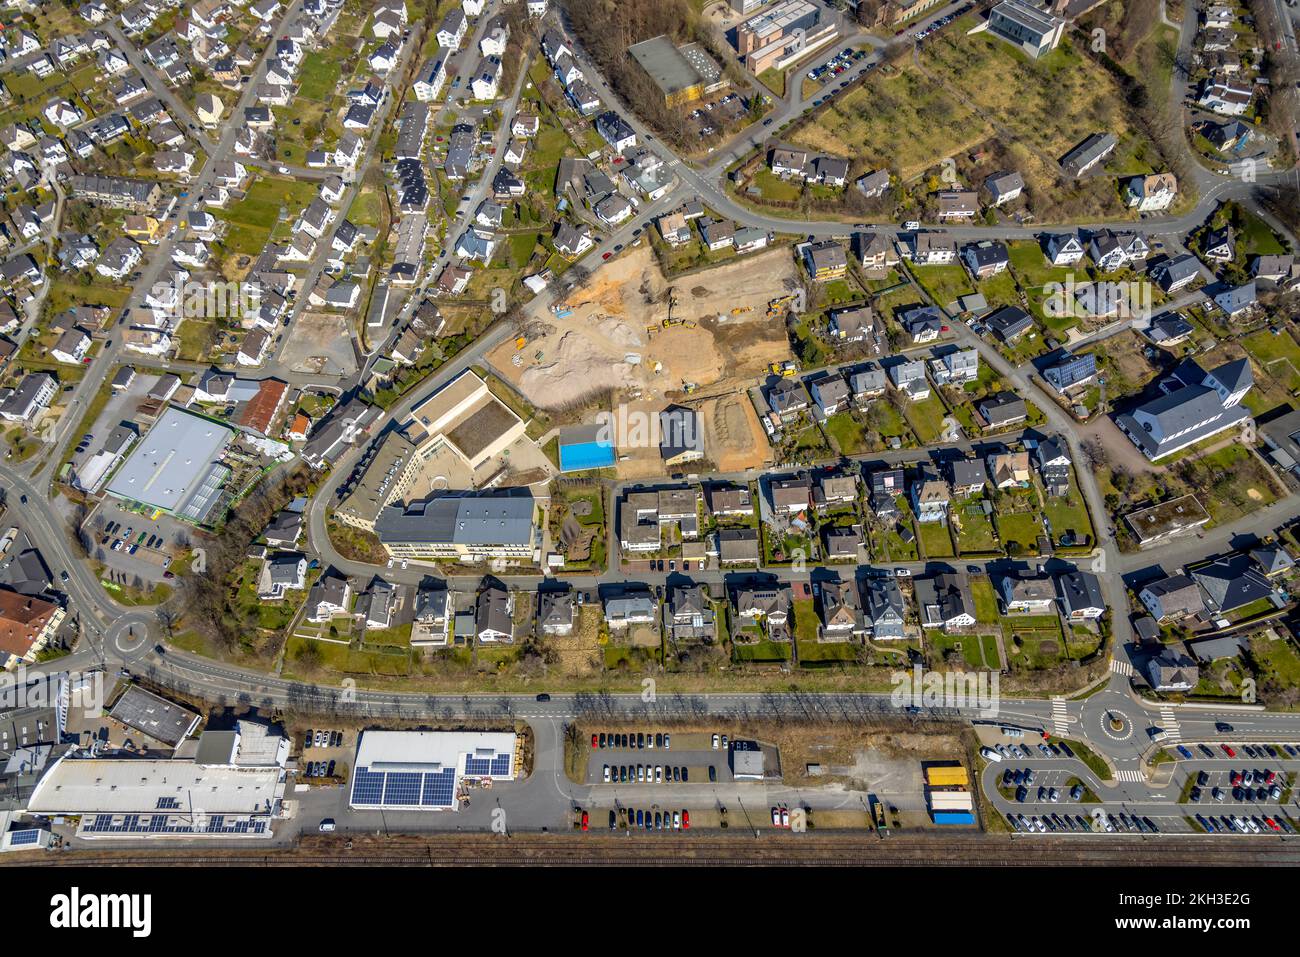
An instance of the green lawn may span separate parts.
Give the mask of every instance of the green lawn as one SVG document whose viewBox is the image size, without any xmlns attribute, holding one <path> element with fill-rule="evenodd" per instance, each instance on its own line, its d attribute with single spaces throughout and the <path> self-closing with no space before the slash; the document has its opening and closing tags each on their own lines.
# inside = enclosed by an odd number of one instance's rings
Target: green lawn
<svg viewBox="0 0 1300 957">
<path fill-rule="evenodd" d="M 1020 512 L 1004 514 L 999 512 L 997 516 L 997 527 L 1005 548 L 1013 542 L 1019 543 L 1023 552 L 1035 551 L 1037 547 L 1037 539 L 1042 530 L 1041 523 L 1034 512 Z"/>
<path fill-rule="evenodd" d="M 996 637 L 991 635 L 948 635 L 938 633 L 926 636 L 926 640 L 934 650 L 940 663 L 954 663 L 963 662 L 971 668 L 996 670 L 1000 668 L 1000 660 L 997 649 Z"/>
<path fill-rule="evenodd" d="M 898 522 L 884 527 L 877 525 L 872 531 L 873 555 L 879 561 L 914 561 L 918 559 L 917 543 L 914 537 L 913 542 L 904 542 L 898 531 L 899 527 L 910 528 L 914 527 L 913 515 L 905 496 L 898 496 L 897 503 L 901 513 Z"/>
<path fill-rule="evenodd" d="M 951 538 L 948 529 L 944 524 L 937 522 L 919 522 L 915 525 L 925 558 L 945 558 L 954 556 Z"/>
<path fill-rule="evenodd" d="M 228 251 L 254 255 L 260 252 L 270 237 L 272 230 L 283 220 L 291 220 L 315 198 L 319 190 L 317 183 L 277 177 L 261 177 L 256 179 L 243 199 L 226 210 L 214 210 L 215 215 L 232 225 L 224 243 Z"/>
<path fill-rule="evenodd" d="M 787 642 L 775 642 L 763 640 L 757 642 L 744 644 L 738 643 L 733 644 L 733 660 L 740 662 L 744 661 L 753 662 L 777 662 L 788 661 L 791 656 L 791 645 Z"/>
<path fill-rule="evenodd" d="M 868 450 L 863 428 L 856 421 L 850 412 L 840 412 L 828 418 L 824 426 L 826 433 L 833 439 L 841 454 L 852 455 Z"/>
<path fill-rule="evenodd" d="M 762 169 L 754 177 L 754 184 L 760 191 L 763 199 L 774 200 L 780 202 L 796 202 L 802 194 L 802 186 L 798 182 L 785 180 L 777 176 L 767 169 Z"/>
<path fill-rule="evenodd" d="M 958 530 L 957 541 L 958 547 L 962 555 L 993 552 L 998 549 L 995 531 L 990 517 L 984 514 L 982 507 L 983 498 L 979 495 L 956 501 L 950 506 L 953 524 Z"/>
<path fill-rule="evenodd" d="M 303 60 L 299 78 L 298 97 L 321 101 L 333 95 L 341 73 L 341 68 L 332 48 L 325 50 L 320 50 L 309 52 Z"/>
<path fill-rule="evenodd" d="M 815 642 L 818 634 L 818 616 L 812 599 L 801 599 L 793 602 L 794 625 L 792 630 L 796 640 L 803 642 L 807 641 Z"/>
<path fill-rule="evenodd" d="M 947 413 L 942 402 L 934 392 L 927 398 L 920 401 L 907 402 L 904 410 L 908 421 L 921 444 L 928 445 L 937 442 L 944 433 L 943 420 Z"/>
<path fill-rule="evenodd" d="M 1011 268 L 1025 291 L 1029 304 L 1029 311 L 1052 332 L 1057 335 L 1063 335 L 1078 322 L 1076 317 L 1050 314 L 1043 308 L 1048 295 L 1046 288 L 1051 283 L 1064 284 L 1069 276 L 1082 277 L 1082 270 L 1074 267 L 1054 267 L 1049 263 L 1037 242 L 1025 241 L 1008 243 Z"/>
<path fill-rule="evenodd" d="M 1009 664 L 1032 669 L 1052 668 L 1064 658 L 1065 648 L 1059 620 L 1055 615 L 1006 616 L 1001 619 L 1002 629 L 1008 652 Z"/>
<path fill-rule="evenodd" d="M 996 624 L 999 617 L 997 598 L 991 580 L 985 575 L 971 577 L 970 582 L 972 597 L 975 608 L 975 616 L 978 623 L 983 624 Z"/>
<path fill-rule="evenodd" d="M 1056 544 L 1060 543 L 1062 536 L 1069 532 L 1073 534 L 1073 544 L 1088 545 L 1094 540 L 1094 532 L 1072 467 L 1070 488 L 1068 496 L 1049 496 L 1045 494 L 1043 511 L 1051 526 L 1052 534 Z"/>
<path fill-rule="evenodd" d="M 1277 336 L 1265 329 L 1243 337 L 1239 341 L 1266 373 L 1274 378 L 1288 392 L 1300 391 L 1300 347 L 1288 329 L 1283 329 Z"/>
<path fill-rule="evenodd" d="M 975 291 L 965 270 L 960 264 L 944 265 L 913 266 L 911 270 L 919 283 L 941 307 L 950 304 L 959 298 Z"/>
</svg>

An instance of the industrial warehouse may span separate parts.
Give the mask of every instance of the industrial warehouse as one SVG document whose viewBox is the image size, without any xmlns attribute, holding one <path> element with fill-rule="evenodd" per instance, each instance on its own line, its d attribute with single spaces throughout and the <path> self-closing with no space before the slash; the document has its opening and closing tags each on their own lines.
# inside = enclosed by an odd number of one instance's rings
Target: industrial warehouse
<svg viewBox="0 0 1300 957">
<path fill-rule="evenodd" d="M 76 833 L 82 839 L 270 838 L 272 822 L 281 814 L 286 785 L 287 739 L 260 723 L 240 720 L 231 731 L 206 731 L 195 741 L 183 742 L 169 757 L 95 757 L 77 749 L 65 752 L 45 773 L 33 789 L 25 811 L 30 815 L 46 816 L 69 815 L 81 818 Z"/>
<path fill-rule="evenodd" d="M 465 795 L 467 784 L 514 780 L 516 771 L 517 737 L 514 733 L 488 732 L 380 731 L 365 731 L 359 743 L 349 805 L 357 810 L 458 810 Z"/>
<path fill-rule="evenodd" d="M 235 434 L 233 430 L 210 419 L 169 406 L 107 486 L 107 493 L 124 501 L 169 514 L 195 524 L 205 524 L 213 514 L 231 470 L 222 459 Z"/>
<path fill-rule="evenodd" d="M 674 107 L 697 100 L 726 86 L 721 69 L 697 42 L 675 46 L 668 37 L 660 35 L 633 45 L 627 50 L 663 94 L 666 106 Z"/>
</svg>

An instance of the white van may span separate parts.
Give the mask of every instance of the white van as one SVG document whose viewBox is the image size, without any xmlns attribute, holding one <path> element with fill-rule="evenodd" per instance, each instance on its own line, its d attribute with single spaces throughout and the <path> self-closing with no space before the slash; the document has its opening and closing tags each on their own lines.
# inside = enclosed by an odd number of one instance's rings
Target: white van
<svg viewBox="0 0 1300 957">
<path fill-rule="evenodd" d="M 980 749 L 980 754 L 988 760 L 995 762 L 999 762 L 1002 761 L 1002 756 L 996 751 L 986 746 Z"/>
</svg>

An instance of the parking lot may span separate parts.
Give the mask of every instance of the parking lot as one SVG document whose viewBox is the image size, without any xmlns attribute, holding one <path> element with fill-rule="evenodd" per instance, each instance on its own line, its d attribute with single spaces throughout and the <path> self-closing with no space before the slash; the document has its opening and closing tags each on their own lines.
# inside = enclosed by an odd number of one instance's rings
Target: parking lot
<svg viewBox="0 0 1300 957">
<path fill-rule="evenodd" d="M 297 738 L 296 743 L 300 750 L 298 762 L 302 780 L 336 779 L 346 776 L 348 762 L 355 749 L 355 738 L 350 733 L 340 729 L 326 728 L 310 728 Z"/>
<path fill-rule="evenodd" d="M 807 79 L 827 85 L 837 77 L 847 74 L 854 63 L 863 59 L 867 56 L 867 52 L 862 50 L 855 51 L 851 48 L 845 48 L 835 57 L 826 63 L 806 73 Z"/>
<path fill-rule="evenodd" d="M 996 782 L 999 794 L 996 802 L 1012 830 L 1028 833 L 1191 833 L 1281 836 L 1300 833 L 1300 810 L 1293 787 L 1300 769 L 1300 744 L 1180 744 L 1169 750 L 1179 759 L 1163 785 L 1131 781 L 1117 786 L 1123 800 L 1117 799 L 1115 786 L 1097 785 L 1084 767 L 1064 753 L 1052 754 L 1052 745 L 1031 741 L 1007 741 L 990 745 L 1002 760 L 991 763 L 985 783 Z M 1058 750 L 1069 746 L 1056 742 Z"/>
<path fill-rule="evenodd" d="M 84 528 L 90 540 L 90 555 L 104 564 L 106 579 L 132 585 L 137 578 L 146 583 L 155 584 L 171 579 L 174 575 L 171 566 L 173 559 L 183 551 L 189 549 L 193 541 L 193 528 L 165 514 L 155 518 L 131 511 L 112 499 L 105 499 L 87 518 Z"/>
<path fill-rule="evenodd" d="M 586 783 L 635 786 L 704 783 L 731 783 L 733 779 L 728 758 L 728 743 L 725 735 L 713 735 L 697 732 L 666 733 L 660 732 L 594 732 L 591 740 L 592 754 L 587 766 Z"/>
</svg>

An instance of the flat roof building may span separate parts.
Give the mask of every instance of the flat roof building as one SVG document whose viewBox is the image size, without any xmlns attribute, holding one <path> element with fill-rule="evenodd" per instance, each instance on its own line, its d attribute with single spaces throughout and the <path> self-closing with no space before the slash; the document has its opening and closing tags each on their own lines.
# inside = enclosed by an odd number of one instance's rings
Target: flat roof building
<svg viewBox="0 0 1300 957">
<path fill-rule="evenodd" d="M 471 469 L 477 468 L 524 436 L 526 427 L 522 420 L 491 393 L 485 382 L 471 371 L 467 370 L 412 409 L 413 427 L 408 430 L 422 457 L 427 459 L 441 447 L 448 446 L 467 463 Z"/>
<path fill-rule="evenodd" d="M 1210 516 L 1194 494 L 1188 494 L 1149 507 L 1136 510 L 1126 515 L 1125 520 L 1137 538 L 1140 546 L 1145 546 L 1198 528 L 1207 524 Z"/>
<path fill-rule="evenodd" d="M 165 512 L 187 521 L 202 525 L 207 521 L 220 497 L 220 490 L 231 471 L 221 460 L 235 432 L 231 428 L 214 421 L 170 406 L 162 414 L 155 425 L 129 456 L 107 487 L 107 493 L 121 499 Z"/>
<path fill-rule="evenodd" d="M 451 559 L 470 562 L 493 558 L 529 559 L 537 544 L 538 530 L 535 518 L 536 507 L 532 496 L 526 494 L 477 494 L 447 495 L 402 505 L 390 505 L 384 509 L 375 524 L 374 531 L 387 551 L 397 559 Z"/>
<path fill-rule="evenodd" d="M 28 813 L 50 815 L 75 815 L 81 818 L 76 837 L 83 839 L 202 838 L 269 837 L 271 820 L 279 813 L 285 786 L 284 770 L 278 766 L 205 765 L 185 759 L 87 758 L 68 751 L 34 786 L 27 804 Z"/>
<path fill-rule="evenodd" d="M 191 734 L 201 721 L 199 714 L 141 688 L 133 685 L 126 690 L 114 705 L 109 714 L 110 718 L 171 748 L 175 748 Z"/>
<path fill-rule="evenodd" d="M 627 51 L 663 94 L 665 105 L 676 106 L 699 99 L 703 90 L 703 79 L 679 49 L 666 35 L 660 35 L 633 45 Z"/>
<path fill-rule="evenodd" d="M 358 748 L 349 802 L 350 807 L 360 810 L 458 810 L 463 779 L 470 778 L 510 781 L 514 778 L 518 736 L 509 732 L 372 731 L 363 732 Z"/>
<path fill-rule="evenodd" d="M 419 461 L 415 446 L 400 432 L 393 431 L 385 434 L 368 451 L 361 475 L 335 511 L 336 518 L 343 523 L 367 530 L 373 530 L 377 519 L 384 508 L 398 500 L 410 489 Z"/>
<path fill-rule="evenodd" d="M 1021 0 L 1004 0 L 990 11 L 988 22 L 988 31 L 1017 46 L 1033 58 L 1039 58 L 1059 44 L 1065 24 L 1063 19 L 1031 6 Z"/>
</svg>

